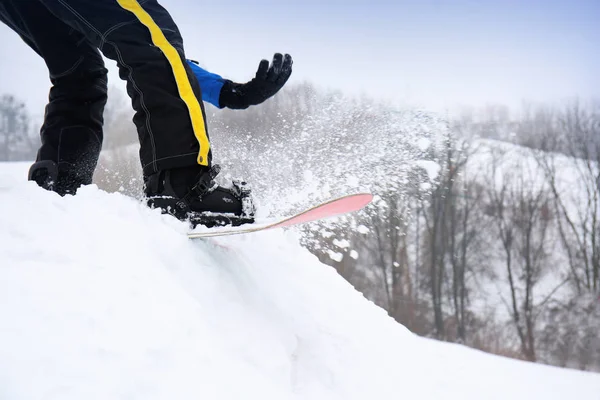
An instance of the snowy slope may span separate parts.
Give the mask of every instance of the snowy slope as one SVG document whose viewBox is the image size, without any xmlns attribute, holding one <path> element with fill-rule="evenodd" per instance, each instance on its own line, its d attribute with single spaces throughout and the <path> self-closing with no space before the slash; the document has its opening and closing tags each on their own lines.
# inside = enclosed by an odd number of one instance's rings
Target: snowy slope
<svg viewBox="0 0 600 400">
<path fill-rule="evenodd" d="M 190 241 L 185 237 L 186 225 L 141 206 L 138 202 L 118 194 L 107 194 L 93 187 L 84 188 L 77 196 L 58 197 L 14 176 L 26 176 L 26 165 L 0 165 L 0 400 L 58 399 L 332 399 L 410 398 L 419 399 L 600 399 L 600 375 L 519 362 L 452 345 L 416 337 L 359 294 L 334 271 L 299 246 L 293 232 L 276 231 L 205 241 Z"/>
</svg>

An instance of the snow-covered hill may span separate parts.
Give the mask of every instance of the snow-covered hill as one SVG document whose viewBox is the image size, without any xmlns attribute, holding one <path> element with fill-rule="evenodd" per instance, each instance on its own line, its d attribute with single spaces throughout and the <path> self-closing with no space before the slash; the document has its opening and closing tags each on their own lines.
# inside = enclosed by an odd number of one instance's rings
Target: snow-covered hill
<svg viewBox="0 0 600 400">
<path fill-rule="evenodd" d="M 367 300 L 327 266 L 300 247 L 293 232 L 279 231 L 201 241 L 187 240 L 185 225 L 151 210 L 123 195 L 105 193 L 92 186 L 82 189 L 78 195 L 61 198 L 25 181 L 27 164 L 0 165 L 0 400 L 62 399 L 395 399 L 600 399 L 600 375 L 519 362 L 452 345 L 416 337 Z"/>
</svg>

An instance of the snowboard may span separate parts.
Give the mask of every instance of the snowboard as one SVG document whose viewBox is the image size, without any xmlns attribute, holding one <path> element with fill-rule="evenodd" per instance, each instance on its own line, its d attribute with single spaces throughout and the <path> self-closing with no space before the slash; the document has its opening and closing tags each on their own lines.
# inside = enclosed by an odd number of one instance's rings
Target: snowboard
<svg viewBox="0 0 600 400">
<path fill-rule="evenodd" d="M 262 224 L 253 224 L 243 225 L 236 227 L 228 227 L 212 228 L 205 231 L 188 233 L 188 237 L 192 239 L 244 234 L 280 228 L 316 221 L 360 210 L 372 201 L 374 195 L 367 193 L 359 193 L 345 196 L 330 200 L 290 216 L 277 219 L 268 223 Z"/>
</svg>

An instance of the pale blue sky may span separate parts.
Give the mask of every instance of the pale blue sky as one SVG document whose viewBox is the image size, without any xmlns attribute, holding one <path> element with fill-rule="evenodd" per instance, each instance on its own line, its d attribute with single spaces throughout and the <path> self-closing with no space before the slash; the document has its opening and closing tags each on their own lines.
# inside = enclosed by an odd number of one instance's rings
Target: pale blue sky
<svg viewBox="0 0 600 400">
<path fill-rule="evenodd" d="M 270 58 L 275 51 L 288 52 L 294 56 L 293 82 L 309 80 L 323 86 L 441 111 L 461 105 L 483 105 L 487 103 L 500 103 L 516 106 L 523 100 L 556 102 L 574 97 L 600 97 L 600 55 L 600 1 L 582 0 L 513 1 L 435 0 L 412 1 L 352 0 L 257 1 L 227 0 L 166 0 L 161 2 L 171 13 L 183 33 L 188 57 L 197 59 L 208 69 L 233 80 L 244 81 L 252 77 L 261 58 Z M 0 25 L 0 92 L 16 93 L 41 112 L 49 84 L 44 64 L 6 27 Z M 109 61 L 112 83 L 120 85 L 114 63 Z"/>
</svg>

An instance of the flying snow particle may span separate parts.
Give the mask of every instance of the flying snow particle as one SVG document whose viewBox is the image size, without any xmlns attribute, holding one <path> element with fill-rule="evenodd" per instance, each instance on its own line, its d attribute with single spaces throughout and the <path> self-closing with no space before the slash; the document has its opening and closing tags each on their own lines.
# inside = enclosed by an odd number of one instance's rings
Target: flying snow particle
<svg viewBox="0 0 600 400">
<path fill-rule="evenodd" d="M 416 142 L 417 146 L 421 151 L 425 151 L 429 148 L 431 144 L 431 140 L 427 138 L 421 138 Z"/>
<path fill-rule="evenodd" d="M 305 170 L 303 174 L 304 181 L 307 182 L 312 182 L 313 180 L 313 175 L 312 171 L 306 170 Z"/>
<path fill-rule="evenodd" d="M 367 234 L 371 231 L 367 227 L 363 225 L 359 225 L 357 228 L 357 231 L 362 234 Z"/>
<path fill-rule="evenodd" d="M 330 250 L 328 252 L 329 257 L 334 261 L 339 262 L 341 262 L 343 258 L 343 254 Z"/>
<path fill-rule="evenodd" d="M 357 251 L 353 250 L 351 250 L 349 254 L 350 257 L 356 260 L 357 258 L 358 260 L 359 255 Z"/>
<path fill-rule="evenodd" d="M 329 238 L 333 236 L 335 234 L 332 231 L 324 230 L 322 231 L 321 232 L 321 236 L 324 238 Z"/>
<path fill-rule="evenodd" d="M 333 243 L 336 247 L 344 249 L 350 247 L 350 243 L 349 241 L 344 239 L 340 240 L 335 239 L 334 238 Z"/>
<path fill-rule="evenodd" d="M 424 169 L 427 173 L 430 180 L 430 181 L 434 181 L 437 177 L 441 168 L 439 164 L 433 161 L 427 160 L 418 160 L 417 162 L 416 160 L 416 165 Z"/>
<path fill-rule="evenodd" d="M 346 182 L 347 185 L 353 187 L 357 187 L 360 185 L 360 181 L 358 177 L 352 175 L 347 177 Z"/>
</svg>

